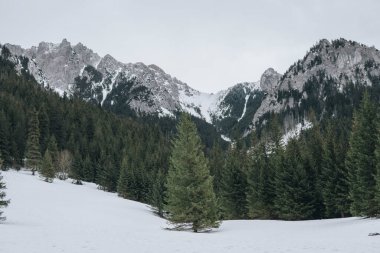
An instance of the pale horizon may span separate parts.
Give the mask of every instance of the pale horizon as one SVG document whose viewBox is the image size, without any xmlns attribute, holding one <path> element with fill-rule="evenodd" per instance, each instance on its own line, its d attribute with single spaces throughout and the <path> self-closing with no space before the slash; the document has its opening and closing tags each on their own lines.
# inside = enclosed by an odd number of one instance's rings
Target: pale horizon
<svg viewBox="0 0 380 253">
<path fill-rule="evenodd" d="M 43 0 L 30 1 L 0 0 L 6 11 L 0 17 L 0 22 L 7 25 L 2 26 L 0 42 L 20 45 L 25 48 L 36 46 L 42 41 L 58 43 L 64 38 L 74 45 L 80 42 L 101 56 L 109 54 L 119 61 L 125 63 L 143 62 L 148 65 L 155 64 L 172 76 L 203 92 L 216 92 L 242 82 L 257 82 L 265 70 L 271 68 L 283 74 L 293 63 L 304 56 L 311 46 L 324 38 L 329 40 L 343 38 L 379 48 L 380 44 L 380 34 L 376 32 L 380 24 L 380 19 L 373 19 L 380 7 L 380 2 L 373 0 L 366 0 L 362 2 L 337 0 L 303 1 L 299 0 L 285 1 L 221 1 L 212 0 L 184 2 L 170 0 L 158 1 L 91 1 L 87 0 L 79 1 L 69 0 L 64 2 Z"/>
</svg>

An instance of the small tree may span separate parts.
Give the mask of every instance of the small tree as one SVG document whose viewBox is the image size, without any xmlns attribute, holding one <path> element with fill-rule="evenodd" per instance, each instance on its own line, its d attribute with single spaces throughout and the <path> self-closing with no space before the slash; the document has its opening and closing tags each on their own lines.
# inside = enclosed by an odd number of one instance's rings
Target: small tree
<svg viewBox="0 0 380 253">
<path fill-rule="evenodd" d="M 167 203 L 166 207 L 169 212 L 168 220 L 175 225 L 177 229 L 186 227 L 190 225 L 195 232 L 219 226 L 218 217 L 218 209 L 215 195 L 213 189 L 213 180 L 209 173 L 208 162 L 203 153 L 202 148 L 201 141 L 197 133 L 196 126 L 191 120 L 189 115 L 183 114 L 178 125 L 178 133 L 173 142 L 173 146 L 167 180 Z"/>
<path fill-rule="evenodd" d="M 129 191 L 128 186 L 128 174 L 127 169 L 128 171 L 127 164 L 127 158 L 125 155 L 122 161 L 121 168 L 121 169 L 117 185 L 117 190 L 118 196 L 122 197 L 123 198 L 127 198 L 128 196 Z"/>
<path fill-rule="evenodd" d="M 73 159 L 71 154 L 68 150 L 64 150 L 58 153 L 58 163 L 57 169 L 58 167 L 57 173 L 57 177 L 61 180 L 66 180 L 68 177 L 68 173 L 70 172 L 72 163 L 72 159 Z"/>
<path fill-rule="evenodd" d="M 155 176 L 152 188 L 151 196 L 151 200 L 150 201 L 154 211 L 161 217 L 165 216 L 164 215 L 165 195 L 166 188 L 165 185 L 166 181 L 166 177 L 162 169 L 159 169 Z"/>
<path fill-rule="evenodd" d="M 58 156 L 59 154 L 56 140 L 54 136 L 55 135 L 52 135 L 49 140 L 49 141 L 47 149 L 48 149 L 51 156 L 53 167 L 56 172 L 58 171 Z"/>
<path fill-rule="evenodd" d="M 3 178 L 0 172 L 0 209 L 6 207 L 7 207 L 10 201 L 5 199 L 6 195 L 4 191 L 2 190 L 6 189 L 6 185 L 5 184 L 2 180 Z M 4 213 L 0 210 L 0 220 L 5 220 L 5 217 L 2 216 L 2 213 Z M 3 161 L 0 157 L 0 168 L 2 165 Z"/>
<path fill-rule="evenodd" d="M 40 172 L 41 177 L 43 177 L 45 181 L 50 183 L 54 181 L 53 180 L 55 176 L 55 172 L 51 155 L 49 149 L 47 149 L 44 155 Z"/>
<path fill-rule="evenodd" d="M 79 185 L 83 184 L 82 183 L 81 179 L 82 165 L 82 158 L 78 150 L 77 150 L 74 155 L 72 164 L 70 172 L 70 177 L 73 179 L 73 183 Z"/>
<path fill-rule="evenodd" d="M 39 135 L 40 137 L 39 128 L 39 124 L 37 111 L 34 109 L 30 116 L 28 136 L 26 148 L 26 167 L 30 169 L 31 169 L 33 176 L 40 166 L 41 162 L 41 155 L 39 141 Z"/>
</svg>

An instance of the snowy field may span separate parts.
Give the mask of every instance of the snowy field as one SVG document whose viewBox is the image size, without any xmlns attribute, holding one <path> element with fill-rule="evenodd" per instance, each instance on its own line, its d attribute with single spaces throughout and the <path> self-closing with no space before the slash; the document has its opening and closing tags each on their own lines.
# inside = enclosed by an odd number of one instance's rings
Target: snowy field
<svg viewBox="0 0 380 253">
<path fill-rule="evenodd" d="M 7 184 L 7 195 L 12 201 L 9 207 L 4 210 L 7 220 L 0 225 L 0 253 L 51 253 L 60 252 L 75 253 L 98 252 L 104 253 L 113 252 L 234 252 L 272 253 L 283 252 L 291 253 L 304 252 L 380 253 L 380 236 L 367 236 L 372 232 L 380 232 L 380 220 L 354 218 L 313 221 L 288 222 L 282 221 L 225 221 L 219 229 L 210 233 L 177 232 L 165 230 L 166 221 L 152 214 L 149 208 L 143 204 L 118 198 L 115 194 L 97 190 L 94 184 L 87 183 L 81 186 L 73 185 L 69 181 L 63 182 L 56 179 L 53 184 L 45 183 L 37 177 L 32 177 L 29 172 L 8 171 L 2 173 Z"/>
</svg>

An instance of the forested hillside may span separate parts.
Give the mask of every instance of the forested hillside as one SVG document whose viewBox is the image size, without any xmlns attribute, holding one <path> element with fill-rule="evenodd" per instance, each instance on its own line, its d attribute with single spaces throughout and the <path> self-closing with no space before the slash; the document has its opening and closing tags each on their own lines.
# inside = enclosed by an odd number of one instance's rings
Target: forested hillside
<svg viewBox="0 0 380 253">
<path fill-rule="evenodd" d="M 228 146 L 220 138 L 214 128 L 201 119 L 193 118 L 201 138 L 206 156 L 203 166 L 208 167 L 213 178 L 213 187 L 218 203 L 218 211 L 223 219 L 242 219 L 251 218 L 296 220 L 351 216 L 378 216 L 380 212 L 380 164 L 379 107 L 380 89 L 379 76 L 372 75 L 379 65 L 372 61 L 367 61 L 362 69 L 356 71 L 358 75 L 365 72 L 371 83 L 346 80 L 345 87 L 340 87 L 338 82 L 323 71 L 319 71 L 309 77 L 304 86 L 302 95 L 298 90 L 280 90 L 276 95 L 279 103 L 292 101 L 293 107 L 288 106 L 280 112 L 268 112 L 260 119 L 262 125 L 249 135 Z M 55 177 L 66 179 L 68 175 L 79 185 L 83 180 L 97 183 L 102 190 L 117 192 L 122 197 L 152 204 L 161 216 L 166 214 L 166 180 L 176 121 L 172 118 L 160 118 L 152 116 L 138 117 L 115 108 L 102 108 L 95 103 L 88 103 L 76 96 L 59 95 L 37 83 L 25 67 L 16 71 L 14 62 L 7 60 L 12 54 L 3 46 L 0 61 L 0 150 L 4 168 L 27 166 L 38 170 L 48 183 Z M 289 119 L 299 122 L 307 118 L 314 127 L 301 133 L 299 137 L 283 144 L 283 125 Z M 18 57 L 17 61 L 26 66 L 28 58 Z"/>
<path fill-rule="evenodd" d="M 128 198 L 146 202 L 150 201 L 152 186 L 159 170 L 167 168 L 167 159 L 170 148 L 170 132 L 162 132 L 156 123 L 144 124 L 126 117 L 120 118 L 97 107 L 75 98 L 61 97 L 57 94 L 38 85 L 33 78 L 24 70 L 21 75 L 17 74 L 12 63 L 6 59 L 7 51 L 3 48 L 0 64 L 0 151 L 4 168 L 14 167 L 19 168 L 24 165 L 24 160 L 27 156 L 28 150 L 27 144 L 31 130 L 36 128 L 38 137 L 38 150 L 42 158 L 47 149 L 52 152 L 53 161 L 56 165 L 61 154 L 67 154 L 72 161 L 72 169 L 68 171 L 70 177 L 98 183 L 101 188 L 108 191 L 115 191 L 124 187 L 128 188 Z M 128 167 L 127 176 L 129 181 L 118 184 L 120 172 L 122 165 Z M 120 185 L 126 182 L 126 186 Z"/>
</svg>

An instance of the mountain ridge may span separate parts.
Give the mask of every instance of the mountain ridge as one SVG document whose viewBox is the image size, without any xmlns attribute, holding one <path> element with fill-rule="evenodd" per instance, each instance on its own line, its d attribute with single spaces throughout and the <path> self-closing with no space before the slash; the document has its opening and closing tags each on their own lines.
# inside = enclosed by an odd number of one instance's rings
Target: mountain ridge
<svg viewBox="0 0 380 253">
<path fill-rule="evenodd" d="M 61 43 L 57 44 L 42 42 L 36 47 L 24 49 L 19 46 L 5 44 L 14 55 L 27 57 L 31 60 L 25 66 L 40 84 L 50 87 L 62 94 L 65 92 L 77 95 L 85 100 L 104 107 L 119 114 L 123 114 L 127 111 L 140 115 L 152 115 L 174 117 L 176 113 L 182 111 L 187 112 L 215 126 L 220 133 L 228 137 L 235 136 L 246 136 L 254 130 L 261 127 L 267 120 L 270 114 L 277 114 L 296 109 L 297 115 L 289 113 L 282 124 L 285 133 L 293 128 L 305 118 L 308 110 L 315 109 L 305 105 L 311 98 L 319 99 L 322 107 L 327 106 L 322 102 L 326 99 L 323 94 L 325 87 L 319 87 L 319 94 L 314 94 L 309 86 L 315 86 L 313 79 L 317 78 L 320 85 L 331 80 L 334 94 L 340 93 L 347 97 L 345 89 L 352 83 L 363 85 L 372 85 L 374 76 L 380 76 L 380 53 L 376 48 L 366 46 L 357 42 L 341 39 L 331 41 L 323 39 L 310 48 L 304 57 L 293 64 L 283 75 L 270 68 L 263 73 L 259 81 L 240 83 L 215 93 L 206 93 L 197 90 L 167 73 L 158 66 L 153 64 L 147 65 L 141 62 L 135 63 L 122 63 L 107 53 L 103 58 L 81 43 L 73 46 L 65 38 Z M 22 69 L 21 62 L 16 67 Z"/>
<path fill-rule="evenodd" d="M 253 82 L 239 83 L 227 89 L 214 93 L 205 93 L 192 88 L 186 83 L 168 74 L 158 66 L 153 64 L 147 65 L 141 62 L 133 63 L 122 63 L 109 54 L 101 57 L 82 44 L 72 45 L 64 38 L 61 43 L 53 43 L 43 42 L 26 50 L 17 45 L 5 44 L 14 55 L 29 57 L 28 68 L 30 72 L 41 85 L 52 88 L 62 95 L 66 93 L 75 93 L 75 89 L 82 85 L 83 87 L 77 91 L 82 92 L 81 97 L 88 101 L 92 101 L 100 105 L 115 106 L 116 97 L 120 94 L 115 94 L 114 89 L 119 89 L 121 93 L 134 95 L 122 101 L 138 114 L 155 114 L 159 116 L 166 116 L 173 117 L 176 111 L 185 111 L 208 122 L 214 124 L 235 112 L 233 106 L 223 100 L 229 92 L 242 89 L 246 97 L 250 93 L 261 90 L 260 82 Z M 243 116 L 244 104 L 238 108 L 240 115 L 234 117 L 241 120 Z"/>
</svg>

